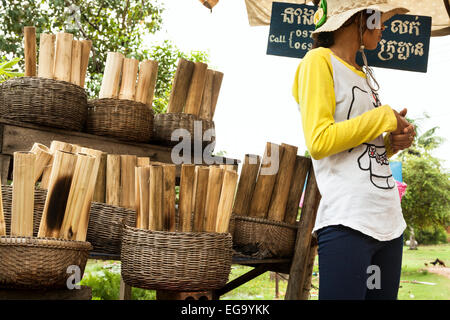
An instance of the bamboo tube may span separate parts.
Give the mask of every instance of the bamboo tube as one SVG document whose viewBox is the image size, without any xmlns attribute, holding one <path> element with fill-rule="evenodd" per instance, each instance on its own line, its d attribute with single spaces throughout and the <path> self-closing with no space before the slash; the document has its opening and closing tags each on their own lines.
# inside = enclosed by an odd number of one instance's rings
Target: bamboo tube
<svg viewBox="0 0 450 320">
<path fill-rule="evenodd" d="M 54 74 L 53 70 L 54 66 L 55 50 L 55 40 L 56 38 L 54 34 L 48 34 L 42 33 L 40 36 L 39 57 L 38 74 L 39 78 L 40 77 L 52 79 L 54 78 Z"/>
<path fill-rule="evenodd" d="M 140 228 L 140 223 L 139 221 L 141 216 L 140 207 L 140 189 L 139 170 L 138 172 L 139 167 L 137 165 L 135 168 L 135 203 L 136 219 L 136 223 L 135 227 Z"/>
<path fill-rule="evenodd" d="M 120 206 L 127 208 L 134 209 L 135 193 L 134 195 L 135 184 L 134 180 L 135 172 L 134 168 L 136 167 L 137 157 L 134 155 L 121 155 L 120 168 L 120 187 L 121 191 Z"/>
<path fill-rule="evenodd" d="M 3 204 L 2 193 L 1 182 L 0 185 L 0 236 L 5 236 L 6 234 L 6 226 L 4 216 Z"/>
<path fill-rule="evenodd" d="M 136 92 L 136 83 L 139 64 L 138 60 L 130 58 L 126 58 L 123 60 L 122 73 L 122 78 L 119 95 L 119 99 L 135 100 Z"/>
<path fill-rule="evenodd" d="M 180 231 L 187 232 L 192 230 L 191 224 L 192 220 L 191 218 L 192 212 L 193 206 L 192 208 L 193 191 L 195 175 L 195 165 L 191 164 L 183 164 L 181 170 L 180 184 L 179 199 L 179 204 L 178 209 L 179 221 L 178 230 Z"/>
<path fill-rule="evenodd" d="M 295 167 L 291 182 L 284 220 L 288 224 L 295 224 L 298 213 L 299 206 L 308 171 L 309 171 L 311 162 L 310 159 L 300 156 L 296 156 L 296 162 Z"/>
<path fill-rule="evenodd" d="M 62 224 L 72 181 L 77 160 L 77 156 L 70 152 L 55 150 L 53 163 L 53 167 L 49 181 L 48 191 L 40 224 L 38 235 L 38 237 L 47 237 L 58 238 Z"/>
<path fill-rule="evenodd" d="M 23 32 L 24 30 L 24 42 L 25 70 L 24 77 L 36 77 L 36 30 L 34 26 L 25 26 Z"/>
<path fill-rule="evenodd" d="M 72 145 L 68 143 L 59 141 L 52 141 L 50 146 L 50 150 L 53 156 L 48 165 L 44 170 L 42 176 L 40 188 L 43 189 L 48 189 L 52 168 L 52 164 L 54 160 L 54 155 L 56 151 L 60 151 L 71 152 L 72 150 Z"/>
<path fill-rule="evenodd" d="M 34 177 L 36 154 L 29 152 L 14 152 L 13 184 L 12 206 L 11 213 L 11 236 L 33 236 L 33 221 L 34 199 Z"/>
<path fill-rule="evenodd" d="M 172 89 L 168 104 L 167 113 L 178 113 L 183 112 L 183 109 L 186 103 L 186 100 L 195 64 L 194 62 L 183 59 L 179 59 L 177 68 L 173 82 Z"/>
<path fill-rule="evenodd" d="M 92 182 L 92 175 L 94 175 L 95 157 L 87 154 L 79 153 L 77 156 L 77 160 L 71 185 L 63 221 L 60 232 L 60 238 L 71 240 L 76 240 L 81 237 L 77 233 L 84 231 L 79 228 L 84 218 L 84 209 L 90 188 L 89 186 Z"/>
<path fill-rule="evenodd" d="M 77 153 L 82 153 L 82 149 L 84 148 L 76 144 L 71 144 L 71 152 L 76 154 Z"/>
<path fill-rule="evenodd" d="M 70 82 L 71 80 L 72 56 L 72 48 L 73 34 L 60 32 L 56 34 L 56 46 L 55 50 L 54 71 L 54 79 L 58 80 Z"/>
<path fill-rule="evenodd" d="M 149 229 L 149 212 L 150 198 L 149 200 L 150 194 L 150 165 L 145 167 L 136 167 L 138 181 L 137 182 L 139 194 L 139 203 L 135 205 L 140 208 L 137 214 L 137 228 L 144 229 Z"/>
<path fill-rule="evenodd" d="M 150 158 L 148 157 L 137 157 L 137 165 L 138 167 L 145 166 L 149 166 L 150 164 Z"/>
<path fill-rule="evenodd" d="M 172 164 L 163 164 L 163 182 L 164 186 L 163 195 L 163 212 L 164 230 L 174 232 L 172 231 L 176 231 L 176 211 L 175 207 L 176 195 L 175 189 L 176 177 L 176 166 Z"/>
<path fill-rule="evenodd" d="M 201 232 L 204 230 L 205 216 L 205 208 L 207 192 L 209 173 L 209 168 L 205 166 L 196 166 L 196 177 L 195 194 L 194 211 L 194 215 L 193 232 Z"/>
<path fill-rule="evenodd" d="M 97 179 L 94 191 L 93 201 L 101 203 L 105 203 L 106 199 L 106 171 L 107 153 L 103 152 L 102 152 L 100 156 L 100 162 L 98 170 Z"/>
<path fill-rule="evenodd" d="M 84 88 L 85 80 L 88 66 L 89 62 L 89 57 L 92 45 L 92 41 L 90 40 L 81 40 L 82 49 L 81 50 L 81 57 L 80 78 L 80 86 Z"/>
<path fill-rule="evenodd" d="M 71 76 L 71 80 L 70 82 L 76 85 L 81 86 L 81 68 L 82 50 L 82 46 L 81 41 L 77 40 L 73 40 L 72 43 L 72 55 Z"/>
<path fill-rule="evenodd" d="M 268 215 L 268 219 L 278 221 L 284 221 L 285 214 L 289 193 L 291 182 L 295 167 L 297 153 L 298 147 L 286 144 L 282 144 L 281 147 L 282 149 L 281 154 L 282 154 L 278 171 L 275 184 L 273 190 L 271 201 L 269 207 Z"/>
<path fill-rule="evenodd" d="M 212 93 L 213 89 L 214 71 L 210 69 L 207 69 L 206 73 L 205 84 L 202 96 L 200 111 L 199 115 L 201 119 L 210 120 L 212 120 Z"/>
<path fill-rule="evenodd" d="M 221 165 L 219 165 L 219 167 L 225 170 L 228 170 L 236 172 L 236 168 L 235 165 L 225 164 Z"/>
<path fill-rule="evenodd" d="M 162 231 L 164 227 L 163 208 L 163 192 L 164 188 L 163 183 L 163 167 L 159 166 L 152 165 L 150 168 L 150 186 L 149 209 L 149 230 Z"/>
<path fill-rule="evenodd" d="M 220 197 L 217 212 L 216 225 L 215 232 L 222 233 L 228 232 L 229 224 L 232 212 L 233 202 L 237 185 L 238 175 L 235 171 L 225 170 L 224 175 Z"/>
<path fill-rule="evenodd" d="M 137 85 L 136 92 L 136 96 L 135 100 L 139 102 L 143 103 L 151 107 L 152 105 L 156 83 L 158 71 L 158 62 L 153 60 L 145 60 L 140 63 L 138 80 Z"/>
<path fill-rule="evenodd" d="M 102 83 L 99 95 L 99 99 L 108 98 L 113 98 L 117 99 L 119 95 L 119 87 L 124 57 L 121 53 L 112 52 L 108 52 L 106 62 Z"/>
<path fill-rule="evenodd" d="M 202 100 L 202 96 L 205 85 L 206 75 L 208 65 L 204 63 L 199 62 L 195 62 L 194 70 L 192 76 L 187 97 L 186 100 L 185 113 L 193 114 L 199 116 L 200 112 L 200 108 Z"/>
<path fill-rule="evenodd" d="M 32 152 L 36 154 L 35 171 L 34 183 L 36 183 L 41 176 L 44 170 L 52 159 L 52 155 L 50 149 L 46 146 L 42 144 L 38 143 L 34 143 L 32 148 L 31 151 Z"/>
<path fill-rule="evenodd" d="M 260 156 L 247 154 L 246 153 L 239 180 L 233 211 L 236 215 L 247 216 L 249 213 L 250 204 L 255 187 L 261 160 Z"/>
<path fill-rule="evenodd" d="M 118 206 L 120 205 L 120 197 L 121 191 L 120 187 L 121 171 L 121 155 L 107 154 L 106 177 L 106 203 L 111 205 Z"/>
<path fill-rule="evenodd" d="M 217 71 L 216 70 L 214 74 L 213 85 L 212 95 L 211 114 L 211 119 L 208 120 L 213 120 L 219 95 L 222 82 L 224 74 L 221 72 Z"/>
<path fill-rule="evenodd" d="M 253 217 L 261 218 L 265 218 L 267 214 L 274 185 L 276 180 L 276 172 L 265 172 L 272 170 L 269 168 L 276 168 L 280 157 L 275 156 L 277 155 L 279 156 L 279 146 L 273 143 L 267 142 L 265 151 L 255 187 L 250 205 L 249 215 Z"/>
<path fill-rule="evenodd" d="M 206 200 L 205 209 L 204 231 L 209 232 L 215 232 L 216 228 L 217 214 L 224 174 L 224 170 L 220 168 L 216 167 L 211 167 L 209 171 L 208 183 Z"/>
</svg>

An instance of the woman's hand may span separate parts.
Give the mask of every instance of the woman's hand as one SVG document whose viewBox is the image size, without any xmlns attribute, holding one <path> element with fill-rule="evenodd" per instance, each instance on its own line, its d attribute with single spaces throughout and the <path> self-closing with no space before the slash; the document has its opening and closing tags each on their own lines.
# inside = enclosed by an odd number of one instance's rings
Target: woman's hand
<svg viewBox="0 0 450 320">
<path fill-rule="evenodd" d="M 390 141 L 392 149 L 394 154 L 400 150 L 403 150 L 410 147 L 414 140 L 415 134 L 416 136 L 414 125 L 410 124 L 405 118 L 408 109 L 404 108 L 399 114 L 394 109 L 394 112 L 397 118 L 397 131 L 391 132 L 390 137 Z"/>
<path fill-rule="evenodd" d="M 414 126 L 407 121 L 405 117 L 407 113 L 407 109 L 405 108 L 399 113 L 395 110 L 393 110 L 397 120 L 397 129 L 390 134 L 396 135 L 397 134 L 402 134 L 406 133 L 404 129 L 408 129 L 407 133 L 408 132 L 415 135 L 414 130 Z"/>
</svg>

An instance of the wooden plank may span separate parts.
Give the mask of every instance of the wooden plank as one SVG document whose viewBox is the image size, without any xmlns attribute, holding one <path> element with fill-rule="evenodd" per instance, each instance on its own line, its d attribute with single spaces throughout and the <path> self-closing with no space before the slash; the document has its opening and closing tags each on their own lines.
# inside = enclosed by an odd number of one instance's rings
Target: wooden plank
<svg viewBox="0 0 450 320">
<path fill-rule="evenodd" d="M 315 259 L 317 252 L 318 243 L 316 237 L 312 237 L 306 267 L 306 277 L 304 283 L 304 285 L 300 299 L 303 300 L 308 300 L 310 296 L 311 283 L 312 279 L 312 275 L 314 264 Z"/>
<path fill-rule="evenodd" d="M 125 283 L 122 277 L 121 276 L 120 283 L 119 300 L 131 300 L 131 293 L 132 287 Z"/>
<path fill-rule="evenodd" d="M 67 289 L 57 289 L 35 290 L 24 290 L 4 289 L 0 289 L 0 300 L 92 300 L 92 288 L 85 286 L 80 286 L 80 289 L 71 290 Z"/>
<path fill-rule="evenodd" d="M 228 292 L 233 290 L 242 285 L 252 280 L 262 274 L 269 270 L 268 269 L 267 265 L 261 264 L 263 265 L 258 265 L 257 267 L 250 271 L 233 280 L 229 282 L 223 287 L 219 289 L 215 292 L 217 296 L 219 296 L 223 295 Z"/>
<path fill-rule="evenodd" d="M 9 179 L 10 168 L 12 157 L 11 155 L 7 155 L 1 154 L 0 157 L 0 165 L 1 183 L 5 185 L 7 183 L 8 177 Z"/>
</svg>

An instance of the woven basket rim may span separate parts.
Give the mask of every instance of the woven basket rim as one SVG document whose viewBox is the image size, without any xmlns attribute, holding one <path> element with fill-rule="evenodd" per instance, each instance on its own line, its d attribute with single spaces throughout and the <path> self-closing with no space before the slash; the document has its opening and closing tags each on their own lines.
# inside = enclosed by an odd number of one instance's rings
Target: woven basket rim
<svg viewBox="0 0 450 320">
<path fill-rule="evenodd" d="M 100 107 L 108 108 L 112 108 L 123 107 L 123 105 L 139 105 L 143 107 L 147 108 L 153 113 L 154 113 L 153 109 L 148 107 L 148 105 L 138 101 L 126 99 L 110 98 L 99 98 L 95 99 L 89 99 L 88 102 L 88 108 L 91 109 L 98 107 L 95 105 L 91 105 L 94 103 L 102 103 Z M 115 103 L 120 102 L 120 104 L 118 104 L 112 105 L 107 103 L 110 101 Z"/>
<path fill-rule="evenodd" d="M 203 232 L 198 232 L 190 231 L 192 232 L 172 231 L 158 231 L 154 230 L 142 229 L 130 226 L 126 224 L 124 224 L 124 228 L 136 232 L 141 232 L 146 233 L 150 235 L 176 236 L 202 236 L 200 235 L 207 236 L 215 237 L 219 238 L 231 236 L 231 233 L 227 232 L 223 233 L 213 232 L 209 232 L 201 231 Z"/>
<path fill-rule="evenodd" d="M 0 83 L 0 85 L 10 82 L 16 82 L 26 80 L 32 81 L 36 81 L 38 80 L 43 82 L 47 82 L 51 83 L 51 82 L 64 84 L 65 85 L 72 86 L 81 89 L 86 93 L 84 87 L 82 87 L 73 83 L 67 81 L 54 79 L 41 77 L 35 76 L 24 76 L 22 77 L 18 77 L 9 79 L 4 81 L 5 82 Z"/>
<path fill-rule="evenodd" d="M 296 224 L 294 225 L 279 221 L 262 218 L 260 218 L 244 216 L 233 214 L 231 218 L 232 219 L 238 220 L 263 224 L 272 225 L 298 230 L 298 225 Z"/>
<path fill-rule="evenodd" d="M 86 241 L 82 241 L 62 239 L 52 238 L 29 237 L 19 236 L 0 236 L 0 246 L 23 247 L 35 247 L 39 248 L 62 249 L 81 250 L 85 251 L 89 251 L 93 249 L 92 245 Z"/>
<path fill-rule="evenodd" d="M 136 211 L 133 209 L 131 209 L 110 204 L 100 202 L 92 201 L 91 204 L 91 206 L 94 205 L 108 208 L 112 208 L 120 210 L 125 212 L 129 212 L 131 214 L 136 214 Z"/>
</svg>

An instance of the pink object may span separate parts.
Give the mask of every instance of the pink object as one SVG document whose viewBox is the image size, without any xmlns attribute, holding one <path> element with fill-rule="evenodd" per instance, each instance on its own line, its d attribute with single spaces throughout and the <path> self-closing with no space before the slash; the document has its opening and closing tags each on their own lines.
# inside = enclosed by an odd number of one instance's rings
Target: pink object
<svg viewBox="0 0 450 320">
<path fill-rule="evenodd" d="M 402 182 L 396 181 L 399 193 L 400 199 L 401 202 L 403 195 L 404 197 L 405 191 L 406 193 L 407 184 L 406 184 Z"/>
<path fill-rule="evenodd" d="M 300 203 L 299 207 L 300 205 L 300 208 L 302 208 L 304 199 L 304 196 L 305 192 L 303 192 L 301 198 Z"/>
</svg>

